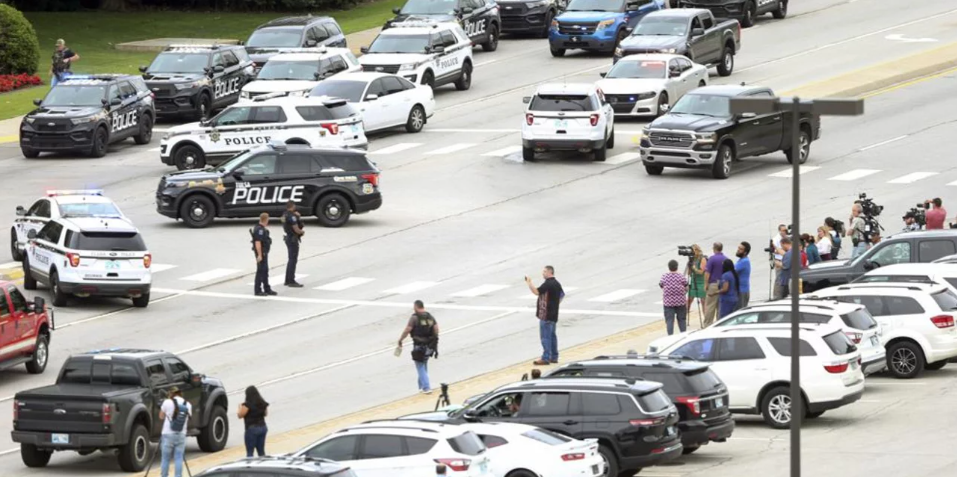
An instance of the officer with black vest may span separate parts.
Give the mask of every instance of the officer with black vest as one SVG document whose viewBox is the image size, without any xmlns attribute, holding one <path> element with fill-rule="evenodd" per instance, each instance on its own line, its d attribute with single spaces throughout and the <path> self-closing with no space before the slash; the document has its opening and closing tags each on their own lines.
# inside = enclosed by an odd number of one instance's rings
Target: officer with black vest
<svg viewBox="0 0 957 477">
<path fill-rule="evenodd" d="M 252 236 L 253 244 L 253 249 L 257 262 L 257 268 L 254 286 L 254 292 L 256 296 L 278 295 L 271 288 L 269 281 L 269 275 L 268 256 L 271 246 L 272 241 L 270 237 L 269 231 L 266 227 L 269 220 L 269 214 L 264 212 L 260 216 L 259 222 L 250 232 Z"/>
<path fill-rule="evenodd" d="M 403 341 L 407 336 L 411 335 L 413 342 L 412 356 L 418 374 L 418 386 L 421 393 L 426 394 L 431 394 L 427 363 L 429 358 L 438 356 L 438 349 L 439 327 L 434 317 L 425 309 L 424 304 L 421 300 L 416 300 L 413 307 L 414 311 L 397 343 L 400 348 Z"/>
<path fill-rule="evenodd" d="M 295 278 L 301 238 L 304 234 L 302 228 L 301 215 L 296 209 L 295 201 L 287 201 L 286 210 L 282 218 L 284 233 L 284 241 L 287 247 L 288 255 L 284 285 L 288 287 L 300 288 L 304 286 L 297 282 Z"/>
</svg>

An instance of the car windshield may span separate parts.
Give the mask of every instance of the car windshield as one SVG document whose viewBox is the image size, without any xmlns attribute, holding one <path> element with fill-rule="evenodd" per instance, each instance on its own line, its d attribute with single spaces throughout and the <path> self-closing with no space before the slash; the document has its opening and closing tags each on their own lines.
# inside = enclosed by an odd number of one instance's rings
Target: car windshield
<svg viewBox="0 0 957 477">
<path fill-rule="evenodd" d="M 301 34 L 301 30 L 294 28 L 268 28 L 254 31 L 247 41 L 245 46 L 256 48 L 294 48 L 300 46 Z"/>
<path fill-rule="evenodd" d="M 456 0 L 408 0 L 401 10 L 401 14 L 446 14 L 453 15 L 456 7 Z"/>
<path fill-rule="evenodd" d="M 202 73 L 208 65 L 208 55 L 199 53 L 162 53 L 156 57 L 148 68 L 148 72 L 152 74 L 163 73 Z"/>
<path fill-rule="evenodd" d="M 572 0 L 567 6 L 566 11 L 592 11 L 615 12 L 623 12 L 624 10 L 625 0 Z"/>
<path fill-rule="evenodd" d="M 608 73 L 605 77 L 608 78 L 649 79 L 659 79 L 666 78 L 666 65 L 664 61 L 643 61 L 619 61 Z"/>
<path fill-rule="evenodd" d="M 60 214 L 65 217 L 88 217 L 92 216 L 111 217 L 118 217 L 122 215 L 113 203 L 90 203 L 82 202 L 80 203 L 59 204 Z"/>
<path fill-rule="evenodd" d="M 673 114 L 688 114 L 727 118 L 731 117 L 729 101 L 729 97 L 717 95 L 697 94 L 688 94 L 679 99 L 668 113 Z"/>
<path fill-rule="evenodd" d="M 595 111 L 598 109 L 597 101 L 590 95 L 548 95 L 540 94 L 533 97 L 528 110 L 534 111 L 557 112 L 572 112 Z"/>
<path fill-rule="evenodd" d="M 941 310 L 946 311 L 957 310 L 957 296 L 951 291 L 946 289 L 936 293 L 931 294 L 931 296 L 938 305 L 940 306 Z"/>
<path fill-rule="evenodd" d="M 429 45 L 429 35 L 379 35 L 369 47 L 369 53 L 425 53 L 426 49 Z"/>
<path fill-rule="evenodd" d="M 644 17 L 636 26 L 631 36 L 683 36 L 687 35 L 688 22 L 686 18 L 670 17 Z"/>
<path fill-rule="evenodd" d="M 248 150 L 240 153 L 223 163 L 219 166 L 217 170 L 221 172 L 232 172 L 236 169 L 251 156 L 252 150 Z"/>
<path fill-rule="evenodd" d="M 268 60 L 257 75 L 257 80 L 298 80 L 313 81 L 316 79 L 315 75 L 318 71 L 318 61 L 308 61 Z"/>
<path fill-rule="evenodd" d="M 357 103 L 361 101 L 363 93 L 367 85 L 365 82 L 357 81 L 333 80 L 326 80 L 321 82 L 311 91 L 310 96 L 318 97 L 319 96 L 326 96 L 344 99 L 350 102 Z"/>
<path fill-rule="evenodd" d="M 103 106 L 102 100 L 106 97 L 106 86 L 78 85 L 58 85 L 49 92 L 42 102 L 42 106 Z"/>
</svg>

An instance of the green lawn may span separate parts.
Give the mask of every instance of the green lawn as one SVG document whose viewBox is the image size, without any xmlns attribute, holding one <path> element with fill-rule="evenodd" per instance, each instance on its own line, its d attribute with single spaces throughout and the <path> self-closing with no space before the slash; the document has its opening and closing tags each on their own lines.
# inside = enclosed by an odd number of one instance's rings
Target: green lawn
<svg viewBox="0 0 957 477">
<path fill-rule="evenodd" d="M 39 73 L 45 84 L 49 84 L 49 65 L 56 39 L 63 38 L 69 47 L 81 55 L 81 60 L 74 64 L 72 70 L 77 73 L 138 73 L 137 67 L 151 63 L 155 53 L 139 53 L 114 50 L 115 43 L 166 37 L 185 38 L 216 38 L 245 40 L 256 26 L 284 14 L 280 13 L 154 12 L 120 13 L 91 11 L 87 12 L 24 12 L 37 31 L 41 49 Z M 380 26 L 393 16 L 391 10 L 404 4 L 406 0 L 374 0 L 345 11 L 313 12 L 314 16 L 329 15 L 336 19 L 346 34 Z M 0 95 L 0 120 L 25 114 L 33 108 L 32 99 L 44 97 L 49 87 L 43 86 Z"/>
</svg>

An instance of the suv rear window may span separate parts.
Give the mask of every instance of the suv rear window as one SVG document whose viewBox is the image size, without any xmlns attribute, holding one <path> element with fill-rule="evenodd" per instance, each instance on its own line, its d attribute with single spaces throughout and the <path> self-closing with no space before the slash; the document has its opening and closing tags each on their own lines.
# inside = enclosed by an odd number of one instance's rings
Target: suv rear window
<svg viewBox="0 0 957 477">
<path fill-rule="evenodd" d="M 103 360 L 99 361 L 82 359 L 69 361 L 65 364 L 60 378 L 58 379 L 57 384 L 97 384 L 138 386 L 142 384 L 138 372 L 133 365 Z"/>
<path fill-rule="evenodd" d="M 68 248 L 87 251 L 123 251 L 142 252 L 147 250 L 146 246 L 140 235 L 136 232 L 81 232 L 72 236 L 71 244 L 67 245 Z"/>
<path fill-rule="evenodd" d="M 715 372 L 709 368 L 704 368 L 704 369 L 686 372 L 684 374 L 691 385 L 694 391 L 709 391 L 714 389 L 719 386 L 722 382 Z"/>
<path fill-rule="evenodd" d="M 591 95 L 586 96 L 582 95 L 536 95 L 532 99 L 529 109 L 533 111 L 560 112 L 575 112 L 594 111 L 598 110 L 597 100 Z"/>
<path fill-rule="evenodd" d="M 936 293 L 930 295 L 939 306 L 940 306 L 941 310 L 946 311 L 957 310 L 957 294 L 955 294 L 949 290 L 943 290 L 943 291 Z"/>
<path fill-rule="evenodd" d="M 791 338 L 783 338 L 772 337 L 767 338 L 769 342 L 775 350 L 780 356 L 787 357 L 791 356 Z M 800 356 L 816 356 L 816 353 L 812 346 L 805 340 L 800 340 L 799 346 Z"/>
<path fill-rule="evenodd" d="M 462 454 L 475 456 L 484 453 L 486 449 L 485 445 L 479 437 L 475 433 L 468 431 L 454 438 L 448 439 L 448 443 L 454 451 Z"/>
<path fill-rule="evenodd" d="M 652 413 L 662 411 L 668 409 L 672 404 L 668 397 L 660 389 L 653 392 L 637 396 L 641 409 L 646 412 Z"/>
<path fill-rule="evenodd" d="M 522 436 L 538 441 L 545 444 L 555 446 L 564 444 L 571 441 L 571 439 L 556 433 L 543 429 L 533 429 L 522 434 Z"/>
<path fill-rule="evenodd" d="M 345 103 L 340 106 L 329 107 L 325 106 L 299 106 L 295 108 L 302 118 L 309 121 L 335 120 L 348 118 L 359 114 L 355 107 L 347 103 Z"/>
<path fill-rule="evenodd" d="M 869 312 L 864 309 L 860 309 L 840 316 L 842 320 L 847 326 L 857 329 L 866 330 L 874 328 L 878 325 Z"/>
<path fill-rule="evenodd" d="M 857 348 L 847 337 L 843 332 L 835 332 L 823 337 L 823 339 L 830 349 L 837 355 L 843 355 L 854 352 Z"/>
<path fill-rule="evenodd" d="M 325 155 L 320 157 L 319 161 L 323 168 L 338 168 L 345 172 L 359 172 L 374 171 L 375 167 L 370 164 L 364 156 L 347 156 Z"/>
</svg>

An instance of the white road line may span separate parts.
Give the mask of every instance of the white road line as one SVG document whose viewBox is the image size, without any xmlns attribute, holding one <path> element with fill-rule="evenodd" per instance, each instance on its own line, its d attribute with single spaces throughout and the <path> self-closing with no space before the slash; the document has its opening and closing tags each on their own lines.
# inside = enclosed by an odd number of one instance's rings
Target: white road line
<svg viewBox="0 0 957 477">
<path fill-rule="evenodd" d="M 14 262 L 9 262 L 1 264 L 0 265 L 0 269 L 18 268 L 22 266 L 23 265 L 19 262 L 13 261 Z"/>
<path fill-rule="evenodd" d="M 240 272 L 240 270 L 234 269 L 226 269 L 219 268 L 181 278 L 180 280 L 201 282 L 204 281 L 209 281 L 217 279 Z"/>
<path fill-rule="evenodd" d="M 273 286 L 277 286 L 285 282 L 285 273 L 284 273 L 269 277 L 269 283 Z M 295 281 L 301 283 L 301 279 L 310 275 L 306 274 L 295 274 Z M 250 282 L 246 284 L 251 286 L 255 284 L 254 282 Z"/>
<path fill-rule="evenodd" d="M 474 297 L 486 295 L 509 287 L 507 285 L 485 284 L 484 285 L 450 294 L 454 297 Z"/>
<path fill-rule="evenodd" d="M 791 178 L 793 173 L 793 169 L 789 168 L 776 173 L 769 174 L 768 177 L 785 178 Z M 799 166 L 799 175 L 804 175 L 805 173 L 820 169 L 820 167 L 816 166 Z"/>
<path fill-rule="evenodd" d="M 891 386 L 923 386 L 927 383 L 919 382 L 889 382 L 891 381 L 886 382 L 880 381 L 882 382 L 874 382 L 870 381 L 865 384 L 868 386 L 882 386 L 886 385 Z"/>
<path fill-rule="evenodd" d="M 62 324 L 56 323 L 56 329 L 58 330 L 106 318 L 135 309 L 133 306 L 121 309 L 88 318 Z M 157 299 L 152 299 L 149 304 L 154 304 L 174 298 L 182 296 L 182 293 L 175 293 L 168 296 Z"/>
<path fill-rule="evenodd" d="M 627 152 L 608 157 L 604 164 L 616 165 L 631 161 L 640 157 L 640 154 L 636 152 Z"/>
<path fill-rule="evenodd" d="M 843 174 L 842 174 L 826 179 L 832 181 L 852 181 L 856 180 L 881 172 L 881 170 L 863 169 L 856 169 Z"/>
<path fill-rule="evenodd" d="M 646 291 L 647 290 L 635 289 L 621 289 L 613 292 L 590 299 L 587 301 L 594 302 L 599 302 L 610 303 L 618 301 L 637 295 Z"/>
<path fill-rule="evenodd" d="M 392 154 L 400 152 L 417 147 L 423 145 L 420 143 L 400 143 L 379 150 L 373 151 L 368 154 L 373 155 L 383 155 Z"/>
<path fill-rule="evenodd" d="M 157 273 L 169 270 L 177 267 L 177 265 L 152 263 L 150 266 L 151 273 Z"/>
<path fill-rule="evenodd" d="M 425 155 L 439 155 L 448 154 L 460 151 L 477 145 L 473 143 L 458 143 L 445 147 L 426 152 Z"/>
<path fill-rule="evenodd" d="M 508 133 L 521 132 L 521 128 L 494 129 L 496 128 L 488 129 L 475 129 L 453 128 L 427 128 L 422 130 L 424 132 L 447 133 Z"/>
<path fill-rule="evenodd" d="M 313 288 L 314 290 L 331 291 L 342 291 L 347 289 L 374 281 L 375 279 L 371 278 L 357 277 L 350 277 L 341 280 L 323 285 Z"/>
<path fill-rule="evenodd" d="M 384 291 L 383 293 L 390 294 L 405 294 L 417 292 L 434 286 L 438 284 L 437 282 L 425 281 L 418 281 Z"/>
<path fill-rule="evenodd" d="M 858 149 L 859 152 L 867 151 L 867 150 L 875 148 L 891 143 L 901 140 L 909 136 L 910 135 L 904 135 L 887 140 L 874 144 Z"/>
<path fill-rule="evenodd" d="M 511 146 L 497 150 L 482 154 L 482 156 L 491 157 L 503 157 L 517 152 L 522 151 L 523 147 L 520 145 L 514 145 L 516 146 Z"/>
<path fill-rule="evenodd" d="M 927 178 L 937 175 L 939 173 L 933 172 L 914 172 L 892 180 L 887 182 L 890 184 L 908 184 Z"/>
<path fill-rule="evenodd" d="M 525 293 L 521 295 L 516 297 L 516 299 L 536 299 L 539 297 L 527 290 Z M 562 288 L 566 294 L 566 297 L 572 292 L 578 289 L 578 287 L 567 287 L 563 286 Z"/>
<path fill-rule="evenodd" d="M 151 148 L 146 151 L 150 152 L 158 152 L 162 149 L 159 147 L 154 147 L 156 148 Z"/>
<path fill-rule="evenodd" d="M 169 131 L 169 129 L 167 128 L 159 128 L 155 127 L 151 130 L 154 132 L 159 132 L 164 133 Z"/>
<path fill-rule="evenodd" d="M 953 181 L 955 182 L 951 182 L 945 185 L 949 186 L 957 186 L 957 181 Z"/>
</svg>

